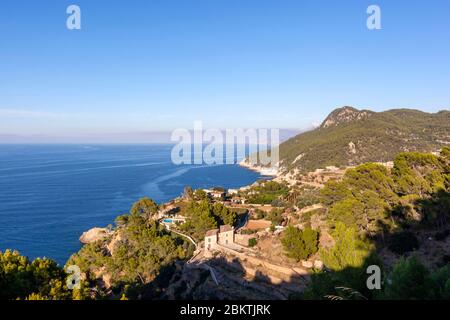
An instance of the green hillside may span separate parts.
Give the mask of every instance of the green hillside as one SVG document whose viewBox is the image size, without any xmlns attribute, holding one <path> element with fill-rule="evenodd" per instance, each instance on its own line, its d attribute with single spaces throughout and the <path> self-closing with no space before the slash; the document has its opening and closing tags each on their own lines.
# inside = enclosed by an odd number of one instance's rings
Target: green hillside
<svg viewBox="0 0 450 320">
<path fill-rule="evenodd" d="M 297 135 L 280 145 L 280 159 L 282 167 L 289 169 L 297 168 L 303 171 L 310 171 L 328 166 L 350 166 L 368 162 L 383 162 L 392 161 L 399 152 L 409 151 L 430 152 L 437 151 L 450 143 L 450 111 L 443 111 L 433 114 L 407 109 L 397 109 L 378 113 L 366 110 L 361 111 L 350 107 L 344 107 L 333 111 L 317 129 Z"/>
</svg>

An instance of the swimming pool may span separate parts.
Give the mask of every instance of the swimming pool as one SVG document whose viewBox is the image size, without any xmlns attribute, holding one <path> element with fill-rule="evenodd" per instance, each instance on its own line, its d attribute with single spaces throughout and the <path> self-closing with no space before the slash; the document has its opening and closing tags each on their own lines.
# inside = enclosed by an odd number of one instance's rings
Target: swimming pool
<svg viewBox="0 0 450 320">
<path fill-rule="evenodd" d="M 168 223 L 173 223 L 173 220 L 171 219 L 164 219 L 163 222 Z"/>
</svg>

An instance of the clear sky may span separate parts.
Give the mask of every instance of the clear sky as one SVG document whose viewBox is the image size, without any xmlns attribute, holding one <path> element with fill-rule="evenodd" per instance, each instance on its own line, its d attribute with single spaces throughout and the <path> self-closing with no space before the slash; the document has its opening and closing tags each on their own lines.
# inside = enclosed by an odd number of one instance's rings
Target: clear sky
<svg viewBox="0 0 450 320">
<path fill-rule="evenodd" d="M 375 0 L 315 1 L 287 0 L 49 0 L 2 0 L 0 4 L 0 142 L 23 141 L 97 141 L 140 140 L 158 136 L 148 132 L 161 132 L 179 128 L 192 128 L 194 120 L 202 120 L 205 127 L 229 128 L 239 127 L 306 128 L 323 120 L 334 108 L 346 105 L 378 111 L 399 107 L 416 108 L 430 113 L 450 107 L 450 0 Z M 67 30 L 66 25 L 66 7 L 76 3 L 81 9 L 81 30 Z M 369 31 L 366 26 L 367 6 L 377 4 L 381 9 L 382 29 Z"/>
</svg>

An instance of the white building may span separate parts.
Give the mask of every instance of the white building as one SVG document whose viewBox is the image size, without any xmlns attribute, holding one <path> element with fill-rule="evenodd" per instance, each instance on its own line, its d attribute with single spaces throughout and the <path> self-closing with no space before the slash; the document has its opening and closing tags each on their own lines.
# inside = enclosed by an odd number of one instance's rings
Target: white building
<svg viewBox="0 0 450 320">
<path fill-rule="evenodd" d="M 217 244 L 218 236 L 219 229 L 213 229 L 215 230 L 210 230 L 206 232 L 205 237 L 205 249 L 208 250 L 208 251 L 213 249 L 216 245 Z"/>
<path fill-rule="evenodd" d="M 203 189 L 204 192 L 210 197 L 214 199 L 221 199 L 223 200 L 226 196 L 226 190 L 212 189 Z"/>
<path fill-rule="evenodd" d="M 224 245 L 233 244 L 234 242 L 234 227 L 233 227 L 229 225 L 222 225 L 224 226 L 220 226 L 218 237 L 218 243 L 222 245 Z"/>
<path fill-rule="evenodd" d="M 217 244 L 222 245 L 229 245 L 234 244 L 234 238 L 235 232 L 234 227 L 233 227 L 229 225 L 224 225 L 219 228 L 220 229 L 215 229 L 207 231 L 205 235 L 205 250 L 212 250 Z"/>
</svg>

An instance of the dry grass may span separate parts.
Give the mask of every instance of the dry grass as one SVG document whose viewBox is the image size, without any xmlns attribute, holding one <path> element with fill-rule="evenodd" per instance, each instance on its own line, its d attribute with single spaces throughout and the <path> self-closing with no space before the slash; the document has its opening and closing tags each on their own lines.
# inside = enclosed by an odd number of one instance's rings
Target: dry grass
<svg viewBox="0 0 450 320">
<path fill-rule="evenodd" d="M 271 222 L 267 220 L 249 220 L 244 230 L 261 230 L 269 228 L 271 226 Z"/>
</svg>

